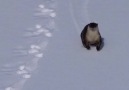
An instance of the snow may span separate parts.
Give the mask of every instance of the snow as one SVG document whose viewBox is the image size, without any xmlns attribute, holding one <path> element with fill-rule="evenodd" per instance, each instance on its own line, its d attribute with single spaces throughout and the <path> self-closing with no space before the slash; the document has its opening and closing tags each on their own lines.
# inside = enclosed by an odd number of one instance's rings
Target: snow
<svg viewBox="0 0 129 90">
<path fill-rule="evenodd" d="M 0 42 L 1 40 L 0 49 L 1 50 L 0 57 L 0 90 L 129 90 L 129 60 L 128 52 L 129 54 L 128 43 L 129 45 L 128 38 L 129 34 L 128 27 L 129 19 L 128 21 L 129 12 L 128 8 L 129 4 L 129 0 L 121 0 L 117 1 L 111 0 L 51 0 L 13 0 L 9 1 L 3 0 L 5 1 L 0 1 L 1 8 L 0 9 L 1 12 L 0 17 L 0 30 Z M 86 24 L 93 21 L 98 22 L 100 31 L 104 39 L 105 44 L 102 50 L 98 52 L 93 46 L 90 51 L 83 47 L 80 37 L 80 33 Z"/>
</svg>

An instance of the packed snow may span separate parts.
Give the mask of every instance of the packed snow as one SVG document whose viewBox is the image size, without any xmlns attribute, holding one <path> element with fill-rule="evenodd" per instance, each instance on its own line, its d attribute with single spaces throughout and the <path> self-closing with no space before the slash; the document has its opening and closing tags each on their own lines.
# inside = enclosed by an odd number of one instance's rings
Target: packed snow
<svg viewBox="0 0 129 90">
<path fill-rule="evenodd" d="M 7 1 L 5 0 L 1 0 L 0 7 L 1 5 L 0 12 L 1 10 L 0 19 L 0 26 L 1 24 L 0 31 L 1 42 L 0 47 L 1 52 L 0 59 L 0 90 L 129 90 L 129 51 L 128 47 L 129 43 L 128 40 L 129 32 L 128 28 L 129 20 L 128 21 L 129 12 L 128 8 L 129 4 L 129 0 L 121 0 L 117 1 L 113 0 L 13 0 Z M 80 34 L 85 25 L 91 22 L 97 22 L 99 25 L 100 32 L 104 40 L 105 45 L 101 51 L 97 51 L 93 46 L 90 51 L 83 47 L 81 41 Z"/>
</svg>

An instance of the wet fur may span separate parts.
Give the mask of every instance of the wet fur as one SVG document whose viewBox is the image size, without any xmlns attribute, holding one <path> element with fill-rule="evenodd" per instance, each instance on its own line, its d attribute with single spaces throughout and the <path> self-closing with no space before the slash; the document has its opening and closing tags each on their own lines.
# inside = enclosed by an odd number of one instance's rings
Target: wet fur
<svg viewBox="0 0 129 90">
<path fill-rule="evenodd" d="M 81 38 L 83 46 L 89 50 L 90 48 L 90 46 L 96 46 L 97 51 L 101 50 L 103 42 L 103 40 L 101 36 L 98 28 L 98 24 L 96 23 L 91 23 L 87 25 L 86 25 L 82 31 L 81 34 Z"/>
</svg>

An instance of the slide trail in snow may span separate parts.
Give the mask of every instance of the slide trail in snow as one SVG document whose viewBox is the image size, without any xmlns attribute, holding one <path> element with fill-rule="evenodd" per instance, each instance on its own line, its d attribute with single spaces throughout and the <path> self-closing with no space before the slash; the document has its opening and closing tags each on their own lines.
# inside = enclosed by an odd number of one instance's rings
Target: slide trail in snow
<svg viewBox="0 0 129 90">
<path fill-rule="evenodd" d="M 89 0 L 84 0 L 86 1 L 81 0 L 79 1 L 75 0 L 74 3 L 70 0 L 68 1 L 69 5 L 69 8 L 71 17 L 74 24 L 76 28 L 76 32 L 80 35 L 80 34 L 82 27 L 83 27 L 90 22 L 90 18 L 88 12 L 88 6 Z M 81 17 L 85 17 L 83 19 L 85 19 L 85 22 L 82 22 L 83 20 L 80 22 L 79 19 L 81 19 L 77 17 L 80 17 L 77 15 L 84 15 Z M 81 24 L 81 23 L 85 23 L 83 25 L 79 25 L 79 23 Z M 78 13 L 80 10 L 80 14 L 78 14 Z M 78 4 L 79 2 L 79 6 Z M 78 10 L 76 10 L 77 8 Z M 76 11 L 77 11 L 78 11 L 77 13 Z M 84 4 L 86 5 L 83 5 Z"/>
</svg>

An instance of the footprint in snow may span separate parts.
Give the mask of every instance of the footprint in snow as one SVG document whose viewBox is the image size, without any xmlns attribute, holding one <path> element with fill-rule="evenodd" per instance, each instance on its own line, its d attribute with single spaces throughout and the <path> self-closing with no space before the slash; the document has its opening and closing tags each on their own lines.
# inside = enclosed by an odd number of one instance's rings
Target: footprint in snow
<svg viewBox="0 0 129 90">
<path fill-rule="evenodd" d="M 48 17 L 52 17 L 52 18 L 56 17 L 56 13 L 55 13 L 54 9 L 50 9 L 45 7 L 45 6 L 41 4 L 38 6 L 37 13 L 35 13 L 35 16 L 39 16 Z"/>
<path fill-rule="evenodd" d="M 32 44 L 31 46 L 30 44 L 30 49 L 28 51 L 29 54 L 33 54 L 38 53 L 41 49 L 41 47 L 37 45 Z"/>
<path fill-rule="evenodd" d="M 17 82 L 12 85 L 9 85 L 11 86 L 4 89 L 7 90 L 21 90 L 19 89 L 23 86 L 27 79 L 31 78 L 31 72 L 35 70 L 37 68 L 38 62 L 44 55 L 43 52 L 46 47 L 48 43 L 48 41 L 47 40 L 42 42 L 39 45 L 33 44 L 30 45 L 29 49 L 27 48 L 20 47 L 14 50 L 14 54 L 17 55 L 30 55 L 34 56 L 32 60 L 29 60 L 25 63 L 21 65 L 20 63 L 18 68 L 19 69 L 15 71 L 17 74 L 18 75 L 22 78 L 21 80 Z M 49 39 L 46 37 L 52 37 L 52 31 L 50 31 L 55 29 L 55 25 L 54 18 L 56 17 L 56 13 L 54 9 L 45 7 L 45 5 L 41 4 L 39 5 L 38 6 L 37 10 L 35 14 L 37 16 L 47 17 L 46 18 L 50 21 L 46 22 L 46 24 L 44 28 L 41 24 L 37 24 L 32 28 L 28 28 L 26 34 L 25 32 L 25 36 L 29 37 L 38 36 L 44 35 L 46 39 Z"/>
<path fill-rule="evenodd" d="M 10 86 L 5 88 L 4 90 L 21 90 L 23 86 L 27 79 L 23 79 L 17 82 L 12 85 L 10 85 Z"/>
<path fill-rule="evenodd" d="M 26 30 L 28 30 L 24 36 L 30 37 L 34 36 L 38 36 L 42 34 L 43 34 L 47 37 L 52 37 L 52 32 L 51 34 L 50 30 L 47 29 L 42 27 L 41 25 L 37 24 L 37 26 L 36 24 L 34 28 L 30 28 Z"/>
</svg>

